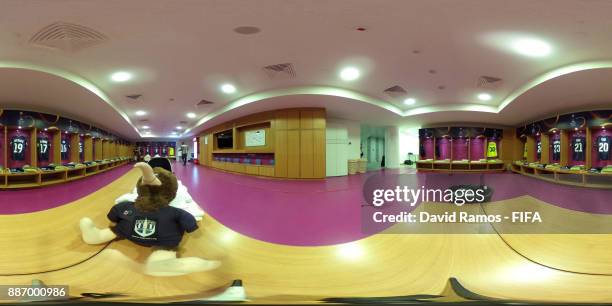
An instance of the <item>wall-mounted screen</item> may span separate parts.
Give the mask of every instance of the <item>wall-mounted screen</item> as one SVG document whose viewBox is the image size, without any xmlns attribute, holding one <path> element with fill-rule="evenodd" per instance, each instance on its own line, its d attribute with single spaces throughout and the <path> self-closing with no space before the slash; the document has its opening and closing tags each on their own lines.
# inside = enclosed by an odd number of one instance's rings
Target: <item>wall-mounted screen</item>
<svg viewBox="0 0 612 306">
<path fill-rule="evenodd" d="M 223 132 L 222 132 L 215 134 L 215 135 L 217 142 L 217 148 L 220 149 L 232 149 L 233 147 L 233 132 L 232 130 L 228 130 Z"/>
</svg>

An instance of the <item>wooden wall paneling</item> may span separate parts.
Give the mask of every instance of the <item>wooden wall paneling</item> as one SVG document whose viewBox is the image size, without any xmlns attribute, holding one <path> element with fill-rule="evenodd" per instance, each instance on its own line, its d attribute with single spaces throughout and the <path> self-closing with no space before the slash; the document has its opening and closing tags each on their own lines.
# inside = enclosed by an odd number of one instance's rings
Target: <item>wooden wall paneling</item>
<svg viewBox="0 0 612 306">
<path fill-rule="evenodd" d="M 550 136 L 547 134 L 541 134 L 541 147 L 542 151 L 541 154 L 540 163 L 546 164 L 550 163 Z"/>
<path fill-rule="evenodd" d="M 61 164 L 61 132 L 62 131 L 58 130 L 53 134 L 52 144 L 53 148 L 53 159 L 52 163 L 59 164 Z"/>
<path fill-rule="evenodd" d="M 305 130 L 303 128 L 300 132 L 300 178 L 314 178 L 314 139 L 313 130 L 309 129 Z"/>
<path fill-rule="evenodd" d="M 287 130 L 287 178 L 300 178 L 300 149 L 300 130 Z M 290 119 L 288 123 L 292 121 Z"/>
<path fill-rule="evenodd" d="M 84 157 L 85 161 L 92 161 L 93 159 L 93 144 L 91 136 L 86 136 L 84 140 Z"/>
<path fill-rule="evenodd" d="M 8 167 L 8 131 L 6 126 L 3 127 L 4 133 L 3 145 L 1 149 L 3 150 L 3 167 Z"/>
<path fill-rule="evenodd" d="M 325 137 L 326 129 L 315 129 L 314 132 L 313 146 L 314 150 L 314 178 L 324 178 L 326 175 L 326 141 Z"/>
<path fill-rule="evenodd" d="M 325 109 L 316 109 L 314 110 L 313 111 L 313 128 L 316 129 L 326 129 L 326 113 Z"/>
<path fill-rule="evenodd" d="M 570 147 L 570 143 L 568 131 L 562 130 L 560 135 L 561 145 L 560 160 L 559 162 L 561 166 L 567 166 L 569 161 L 569 152 L 568 148 Z"/>
<path fill-rule="evenodd" d="M 586 142 L 584 150 L 586 150 L 585 159 L 585 169 L 590 169 L 592 164 L 592 148 L 593 144 L 592 137 L 592 132 L 590 128 L 586 128 Z"/>
<path fill-rule="evenodd" d="M 288 113 L 285 109 L 280 111 L 276 111 L 275 114 L 275 119 L 273 125 L 276 130 L 287 130 Z"/>
<path fill-rule="evenodd" d="M 79 134 L 71 134 L 70 137 L 70 161 L 75 163 L 79 162 Z"/>
<path fill-rule="evenodd" d="M 300 113 L 300 129 L 304 130 L 305 129 L 312 129 L 313 127 L 313 110 L 301 110 Z"/>
<path fill-rule="evenodd" d="M 275 134 L 275 159 L 276 177 L 288 177 L 288 130 L 277 130 Z"/>
<path fill-rule="evenodd" d="M 289 130 L 293 130 L 300 129 L 300 111 L 298 110 L 288 110 L 287 113 L 287 129 Z"/>
<path fill-rule="evenodd" d="M 30 135 L 30 139 L 28 140 L 31 145 L 30 154 L 30 166 L 35 167 L 39 166 L 38 165 L 38 153 L 37 155 L 38 149 L 38 144 L 37 140 L 38 136 L 38 132 L 37 128 L 33 128 L 31 131 Z"/>
<path fill-rule="evenodd" d="M 531 136 L 526 137 L 527 155 L 527 161 L 530 162 L 535 162 L 536 156 L 536 146 L 537 146 L 535 137 Z M 521 158 L 522 160 L 522 155 Z"/>
</svg>

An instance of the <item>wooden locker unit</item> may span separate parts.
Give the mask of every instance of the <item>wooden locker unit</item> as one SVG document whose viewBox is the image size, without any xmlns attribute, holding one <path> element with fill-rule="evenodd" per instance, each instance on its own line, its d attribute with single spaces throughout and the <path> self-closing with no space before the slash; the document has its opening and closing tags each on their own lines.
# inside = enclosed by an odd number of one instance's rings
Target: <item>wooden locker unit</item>
<svg viewBox="0 0 612 306">
<path fill-rule="evenodd" d="M 550 145 L 551 143 L 549 134 L 542 134 L 540 135 L 541 139 L 541 150 L 542 150 L 540 158 L 540 163 L 545 164 L 549 164 L 550 162 Z"/>
<path fill-rule="evenodd" d="M 93 144 L 92 137 L 87 135 L 86 135 L 84 139 L 84 160 L 87 161 L 92 161 L 93 159 Z"/>
<path fill-rule="evenodd" d="M 593 146 L 592 131 L 589 127 L 588 129 L 587 127 L 585 135 L 586 139 L 585 148 L 586 152 L 585 157 L 585 161 L 584 166 L 585 164 L 585 169 L 590 169 L 592 165 L 592 148 Z"/>
<path fill-rule="evenodd" d="M 53 141 L 52 147 L 53 145 L 53 159 L 52 163 L 59 164 L 61 164 L 61 140 L 62 132 L 58 130 L 53 136 L 52 143 Z"/>
<path fill-rule="evenodd" d="M 38 153 L 37 155 L 38 150 L 37 135 L 38 133 L 37 128 L 34 128 L 30 130 L 30 135 L 29 140 L 28 140 L 31 145 L 30 154 L 30 166 L 35 167 L 39 166 L 38 165 Z"/>
<path fill-rule="evenodd" d="M 567 131 L 563 130 L 560 133 L 561 149 L 559 162 L 560 166 L 567 166 L 569 163 L 569 151 L 570 150 L 566 149 L 570 147 L 569 133 Z"/>
<path fill-rule="evenodd" d="M 535 137 L 529 136 L 526 137 L 527 155 L 527 162 L 535 162 L 536 160 L 536 141 Z"/>
<path fill-rule="evenodd" d="M 80 162 L 79 145 L 79 134 L 71 134 L 70 137 L 70 161 L 76 163 Z"/>
</svg>

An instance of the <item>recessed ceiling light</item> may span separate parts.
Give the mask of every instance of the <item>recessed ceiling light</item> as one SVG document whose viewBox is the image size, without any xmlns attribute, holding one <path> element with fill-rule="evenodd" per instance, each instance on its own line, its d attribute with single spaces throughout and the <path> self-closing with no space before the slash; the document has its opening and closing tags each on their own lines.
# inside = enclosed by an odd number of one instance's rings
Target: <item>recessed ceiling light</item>
<svg viewBox="0 0 612 306">
<path fill-rule="evenodd" d="M 122 71 L 118 71 L 120 72 L 116 72 L 111 75 L 111 79 L 116 82 L 124 82 L 129 80 L 132 78 L 132 74 L 128 72 Z"/>
<path fill-rule="evenodd" d="M 196 118 L 196 114 L 192 112 L 190 112 L 185 115 L 189 118 Z"/>
<path fill-rule="evenodd" d="M 402 102 L 406 105 L 414 105 L 416 103 L 416 99 L 414 98 L 408 98 L 406 99 Z"/>
<path fill-rule="evenodd" d="M 139 116 L 143 116 L 147 114 L 148 113 L 142 110 L 139 110 L 135 112 L 135 115 Z"/>
<path fill-rule="evenodd" d="M 345 67 L 347 68 L 342 69 L 340 73 L 340 77 L 344 80 L 347 81 L 352 81 L 360 77 L 360 72 L 357 68 L 353 67 Z"/>
<path fill-rule="evenodd" d="M 184 128 L 182 126 L 178 126 L 177 125 L 176 129 L 180 130 Z"/>
<path fill-rule="evenodd" d="M 478 94 L 477 98 L 482 101 L 488 101 L 492 99 L 492 96 L 490 94 L 486 93 L 481 93 L 479 94 Z"/>
<path fill-rule="evenodd" d="M 519 54 L 531 57 L 543 57 L 549 55 L 552 51 L 552 47 L 546 42 L 538 39 L 528 38 L 525 38 L 516 40 L 512 44 L 512 48 Z"/>
<path fill-rule="evenodd" d="M 235 92 L 236 90 L 235 86 L 231 84 L 224 84 L 221 86 L 221 90 L 225 93 L 230 94 Z"/>
<path fill-rule="evenodd" d="M 150 127 L 146 125 L 142 126 L 143 129 L 149 129 Z"/>
</svg>

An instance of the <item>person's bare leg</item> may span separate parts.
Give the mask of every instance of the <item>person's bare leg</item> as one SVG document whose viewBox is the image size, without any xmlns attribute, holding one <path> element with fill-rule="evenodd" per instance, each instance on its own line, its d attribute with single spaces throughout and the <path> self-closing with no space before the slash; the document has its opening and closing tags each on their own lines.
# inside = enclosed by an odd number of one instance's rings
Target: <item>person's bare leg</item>
<svg viewBox="0 0 612 306">
<path fill-rule="evenodd" d="M 145 264 L 144 273 L 153 276 L 175 276 L 212 270 L 217 268 L 222 264 L 218 261 L 212 260 L 207 260 L 195 257 L 177 258 L 177 255 L 175 251 L 165 250 L 156 250 L 150 255 Z"/>
<path fill-rule="evenodd" d="M 108 242 L 118 237 L 108 228 L 102 229 L 97 228 L 93 222 L 90 218 L 85 217 L 80 220 L 80 228 L 82 236 L 83 241 L 88 244 L 100 244 Z"/>
</svg>

